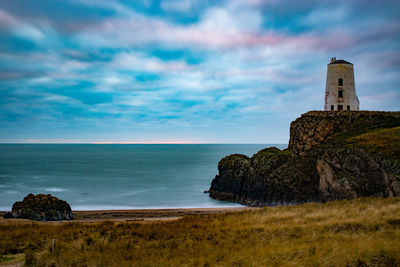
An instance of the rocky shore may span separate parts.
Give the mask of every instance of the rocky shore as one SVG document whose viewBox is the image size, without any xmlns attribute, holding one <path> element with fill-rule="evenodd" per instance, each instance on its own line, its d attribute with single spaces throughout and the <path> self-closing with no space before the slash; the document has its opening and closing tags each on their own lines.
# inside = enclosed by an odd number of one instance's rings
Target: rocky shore
<svg viewBox="0 0 400 267">
<path fill-rule="evenodd" d="M 218 165 L 219 174 L 213 179 L 209 191 L 211 197 L 216 199 L 232 201 L 251 206 L 258 206 L 330 201 L 331 200 L 373 196 L 382 197 L 396 196 L 400 195 L 400 112 L 383 112 L 363 111 L 337 112 L 311 111 L 292 122 L 290 128 L 290 139 L 288 149 L 280 150 L 274 147 L 261 150 L 250 158 L 244 155 L 234 154 L 223 158 Z"/>
<path fill-rule="evenodd" d="M 199 215 L 201 216 L 213 214 L 239 212 L 255 208 L 239 206 L 237 207 L 204 208 L 192 208 L 170 209 L 143 209 L 121 210 L 100 210 L 78 211 L 72 211 L 73 218 L 75 223 L 101 223 L 107 221 L 111 221 L 120 223 L 123 222 L 157 222 L 172 221 L 180 219 L 186 216 L 194 216 Z M 33 220 L 13 217 L 7 217 L 8 212 L 4 211 L 0 211 L 0 226 L 6 224 L 16 224 L 14 223 L 23 224 L 31 224 Z M 58 220 L 51 223 L 55 224 L 72 222 L 69 220 Z M 48 225 L 49 221 L 40 220 Z"/>
</svg>

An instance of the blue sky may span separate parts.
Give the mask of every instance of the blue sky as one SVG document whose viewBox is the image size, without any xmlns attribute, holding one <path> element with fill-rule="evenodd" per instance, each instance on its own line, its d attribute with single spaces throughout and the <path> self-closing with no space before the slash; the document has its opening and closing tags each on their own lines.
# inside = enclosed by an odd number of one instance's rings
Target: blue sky
<svg viewBox="0 0 400 267">
<path fill-rule="evenodd" d="M 326 65 L 333 56 L 352 62 L 355 67 L 356 88 L 362 110 L 400 110 L 400 1 L 302 1 L 280 0 L 207 1 L 181 0 L 158 1 L 76 0 L 67 1 L 35 0 L 0 1 L 0 142 L 84 143 L 101 142 L 152 143 L 288 143 L 290 122 L 306 111 L 323 109 Z"/>
</svg>

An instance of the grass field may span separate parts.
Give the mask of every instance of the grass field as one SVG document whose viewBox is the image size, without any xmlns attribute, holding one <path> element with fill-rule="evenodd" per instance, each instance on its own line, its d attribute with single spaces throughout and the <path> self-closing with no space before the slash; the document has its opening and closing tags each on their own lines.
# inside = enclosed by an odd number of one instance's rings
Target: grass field
<svg viewBox="0 0 400 267">
<path fill-rule="evenodd" d="M 281 207 L 272 207 L 220 214 L 188 216 L 176 221 L 146 223 L 130 222 L 121 223 L 108 221 L 96 223 L 71 222 L 67 223 L 20 223 L 3 220 L 0 224 L 0 244 L 1 254 L 0 265 L 59 266 L 205 266 L 400 266 L 400 198 L 372 199 L 372 198 L 331 202 L 324 204 L 309 204 Z"/>
</svg>

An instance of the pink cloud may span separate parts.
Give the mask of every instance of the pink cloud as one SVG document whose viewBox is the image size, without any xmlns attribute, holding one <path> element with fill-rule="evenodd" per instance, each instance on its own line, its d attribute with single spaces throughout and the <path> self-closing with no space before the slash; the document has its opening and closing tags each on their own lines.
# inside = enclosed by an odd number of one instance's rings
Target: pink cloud
<svg viewBox="0 0 400 267">
<path fill-rule="evenodd" d="M 244 47 L 279 47 L 284 46 L 291 49 L 297 49 L 327 51 L 346 49 L 389 36 L 390 38 L 399 31 L 399 23 L 395 22 L 388 26 L 382 27 L 382 23 L 377 23 L 377 26 L 369 27 L 369 31 L 363 31 L 367 25 L 361 25 L 348 28 L 341 25 L 332 25 L 326 26 L 324 32 L 319 32 L 315 25 L 321 20 L 321 15 L 317 13 L 312 13 L 299 24 L 313 25 L 314 29 L 307 32 L 295 33 L 289 33 L 283 30 L 275 30 L 262 28 L 262 19 L 259 8 L 254 8 L 259 5 L 270 1 L 260 1 L 256 0 L 249 3 L 243 4 L 239 1 L 233 1 L 224 8 L 212 8 L 206 11 L 197 23 L 185 25 L 172 23 L 157 17 L 148 17 L 131 10 L 123 12 L 120 17 L 105 20 L 100 23 L 89 25 L 76 35 L 84 43 L 90 45 L 118 47 L 125 47 L 153 45 L 178 48 L 219 49 L 232 49 Z M 344 11 L 341 9 L 334 14 Z"/>
<path fill-rule="evenodd" d="M 308 34 L 304 35 L 291 36 L 271 31 L 256 33 L 251 33 L 240 31 L 235 31 L 229 32 L 228 30 L 216 29 L 207 29 L 196 25 L 187 27 L 175 25 L 160 21 L 154 21 L 147 23 L 121 20 L 123 21 L 109 21 L 95 29 L 91 29 L 88 38 L 93 38 L 103 45 L 113 45 L 114 41 L 118 45 L 144 45 L 150 43 L 163 43 L 167 45 L 180 47 L 185 46 L 194 46 L 208 48 L 227 48 L 261 46 L 275 46 L 285 44 L 290 44 L 295 47 L 311 47 L 322 41 L 320 39 Z"/>
<path fill-rule="evenodd" d="M 91 142 L 94 144 L 199 144 L 203 143 L 198 141 L 198 140 L 152 140 L 148 141 L 107 141 Z"/>
<path fill-rule="evenodd" d="M 193 46 L 200 48 L 228 48 L 260 46 L 277 46 L 284 43 L 289 44 L 295 47 L 308 47 L 312 46 L 318 42 L 318 38 L 310 34 L 302 35 L 289 35 L 277 32 L 271 30 L 265 31 L 260 28 L 261 19 L 258 19 L 259 15 L 248 10 L 246 17 L 256 16 L 252 22 L 242 23 L 235 18 L 235 14 L 232 14 L 225 10 L 215 10 L 207 12 L 201 21 L 195 24 L 189 25 L 180 25 L 167 22 L 157 18 L 150 18 L 140 14 L 132 12 L 129 17 L 110 19 L 106 20 L 99 24 L 90 26 L 76 36 L 86 43 L 95 44 L 102 46 L 125 46 L 155 44 L 162 44 L 166 46 L 180 47 Z"/>
<path fill-rule="evenodd" d="M 0 9 L 0 27 L 9 27 L 9 26 L 18 24 L 18 21 L 11 15 L 4 11 L 5 10 Z"/>
</svg>

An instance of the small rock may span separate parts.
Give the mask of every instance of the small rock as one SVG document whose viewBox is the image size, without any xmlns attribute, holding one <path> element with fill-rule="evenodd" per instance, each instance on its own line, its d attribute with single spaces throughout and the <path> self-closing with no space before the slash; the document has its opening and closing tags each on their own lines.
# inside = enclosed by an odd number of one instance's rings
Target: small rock
<svg viewBox="0 0 400 267">
<path fill-rule="evenodd" d="M 3 217 L 5 219 L 14 218 L 11 212 L 6 212 Z"/>
<path fill-rule="evenodd" d="M 69 204 L 65 201 L 57 198 L 49 194 L 40 194 L 36 195 L 30 194 L 23 199 L 24 200 L 19 202 L 15 202 L 12 208 L 12 216 L 15 218 L 20 218 L 41 221 L 52 221 L 69 220 L 73 220 L 73 216 L 71 208 Z"/>
</svg>

